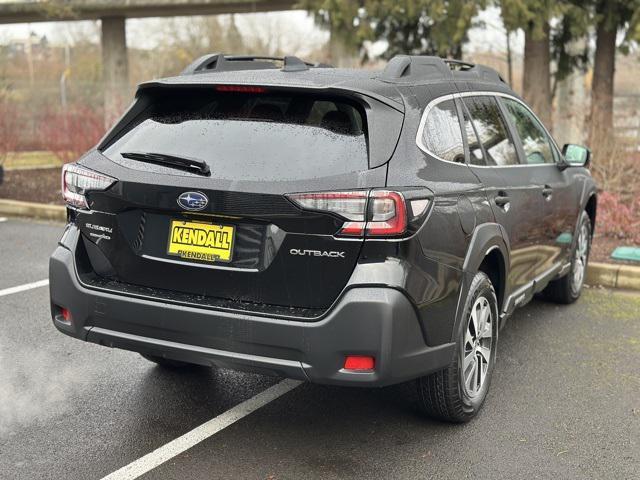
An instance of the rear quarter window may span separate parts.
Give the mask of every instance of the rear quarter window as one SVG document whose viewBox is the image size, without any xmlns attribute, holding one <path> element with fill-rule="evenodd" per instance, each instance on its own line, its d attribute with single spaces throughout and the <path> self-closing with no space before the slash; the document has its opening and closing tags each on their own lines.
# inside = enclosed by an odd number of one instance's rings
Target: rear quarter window
<svg viewBox="0 0 640 480">
<path fill-rule="evenodd" d="M 420 142 L 427 151 L 442 159 L 453 162 L 460 163 L 465 163 L 465 153 L 461 129 L 455 104 L 453 100 L 446 100 L 431 107 L 427 112 L 422 126 Z"/>
</svg>

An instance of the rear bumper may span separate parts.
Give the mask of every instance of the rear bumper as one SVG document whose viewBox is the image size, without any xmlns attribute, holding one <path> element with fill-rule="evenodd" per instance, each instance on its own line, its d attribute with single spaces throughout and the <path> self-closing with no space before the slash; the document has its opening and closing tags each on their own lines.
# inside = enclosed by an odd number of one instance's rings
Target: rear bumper
<svg viewBox="0 0 640 480">
<path fill-rule="evenodd" d="M 316 322 L 303 322 L 226 312 L 167 303 L 87 288 L 77 278 L 72 251 L 59 245 L 50 259 L 50 291 L 54 326 L 65 334 L 94 343 L 204 365 L 214 365 L 240 370 L 253 371 L 320 383 L 343 385 L 382 386 L 406 381 L 444 368 L 453 360 L 454 344 L 449 343 L 433 347 L 425 344 L 415 309 L 409 299 L 400 291 L 384 287 L 350 288 L 326 316 Z M 345 355 L 370 355 L 375 357 L 376 367 L 373 372 L 361 373 L 342 370 Z M 64 322 L 59 312 L 59 306 L 68 309 L 73 321 L 69 324 Z"/>
</svg>

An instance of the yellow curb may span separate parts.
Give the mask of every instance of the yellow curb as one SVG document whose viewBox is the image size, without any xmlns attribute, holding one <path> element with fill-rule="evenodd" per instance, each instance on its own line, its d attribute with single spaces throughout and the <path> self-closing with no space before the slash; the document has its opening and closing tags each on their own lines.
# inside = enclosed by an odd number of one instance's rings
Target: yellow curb
<svg viewBox="0 0 640 480">
<path fill-rule="evenodd" d="M 595 262 L 588 264 L 587 272 L 586 283 L 590 285 L 596 285 L 613 288 L 640 290 L 640 267 L 635 266 L 600 263 Z"/>
<path fill-rule="evenodd" d="M 606 264 L 604 263 L 590 262 L 587 267 L 586 284 L 597 286 L 596 285 L 615 288 L 617 280 L 619 265 Z"/>
<path fill-rule="evenodd" d="M 625 265 L 621 265 L 618 272 L 617 281 L 617 288 L 640 290 L 640 267 Z"/>
<path fill-rule="evenodd" d="M 0 215 L 23 217 L 45 220 L 58 221 L 66 222 L 66 208 L 62 206 L 12 200 L 0 199 Z"/>
<path fill-rule="evenodd" d="M 27 165 L 11 166 L 9 167 L 5 166 L 4 169 L 5 173 L 7 172 L 22 171 L 41 170 L 52 169 L 61 169 L 60 165 L 50 164 L 52 165 Z"/>
</svg>

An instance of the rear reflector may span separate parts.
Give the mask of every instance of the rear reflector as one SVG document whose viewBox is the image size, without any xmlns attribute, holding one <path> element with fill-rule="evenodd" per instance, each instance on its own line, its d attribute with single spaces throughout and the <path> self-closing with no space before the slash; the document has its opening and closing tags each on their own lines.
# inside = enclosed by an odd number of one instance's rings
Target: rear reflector
<svg viewBox="0 0 640 480">
<path fill-rule="evenodd" d="M 374 370 L 375 365 L 375 361 L 374 357 L 370 356 L 347 356 L 344 363 L 344 370 L 363 371 L 369 371 Z"/>
<path fill-rule="evenodd" d="M 71 315 L 68 309 L 64 308 L 61 308 L 61 315 L 65 322 L 67 323 L 71 323 Z"/>
</svg>

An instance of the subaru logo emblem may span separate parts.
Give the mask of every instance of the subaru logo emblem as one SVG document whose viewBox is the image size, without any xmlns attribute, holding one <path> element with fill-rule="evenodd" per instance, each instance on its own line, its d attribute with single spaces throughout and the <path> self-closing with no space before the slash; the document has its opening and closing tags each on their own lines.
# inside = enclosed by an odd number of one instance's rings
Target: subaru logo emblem
<svg viewBox="0 0 640 480">
<path fill-rule="evenodd" d="M 206 195 L 200 192 L 191 191 L 189 192 L 184 192 L 178 197 L 177 202 L 179 206 L 186 210 L 192 211 L 196 211 L 203 210 L 208 204 L 208 199 Z"/>
</svg>

